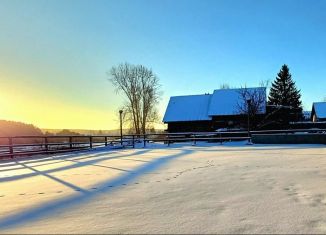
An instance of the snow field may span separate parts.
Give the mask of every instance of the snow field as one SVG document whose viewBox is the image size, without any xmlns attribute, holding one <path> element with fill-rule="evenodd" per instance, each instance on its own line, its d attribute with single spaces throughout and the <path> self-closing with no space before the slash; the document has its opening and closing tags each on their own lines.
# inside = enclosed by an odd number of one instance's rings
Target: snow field
<svg viewBox="0 0 326 235">
<path fill-rule="evenodd" d="M 242 142 L 222 145 L 216 144 L 200 144 L 196 146 L 185 144 L 175 144 L 168 147 L 161 145 L 152 145 L 145 149 L 106 150 L 32 158 L 25 158 L 15 162 L 5 161 L 0 162 L 0 232 L 7 233 L 326 233 L 326 189 L 325 185 L 326 173 L 326 145 L 275 145 L 267 146 L 259 145 L 247 146 Z"/>
</svg>

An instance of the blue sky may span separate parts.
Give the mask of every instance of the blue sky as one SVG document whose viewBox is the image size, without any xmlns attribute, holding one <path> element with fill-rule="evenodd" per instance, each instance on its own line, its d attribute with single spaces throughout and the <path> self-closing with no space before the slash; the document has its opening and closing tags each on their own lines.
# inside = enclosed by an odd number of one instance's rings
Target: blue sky
<svg viewBox="0 0 326 235">
<path fill-rule="evenodd" d="M 282 64 L 288 64 L 297 86 L 302 92 L 302 98 L 305 109 L 310 109 L 313 101 L 321 101 L 326 95 L 326 32 L 325 28 L 326 16 L 326 1 L 289 1 L 240 0 L 222 1 L 159 0 L 145 1 L 136 0 L 122 1 L 49 1 L 31 1 L 0 0 L 0 79 L 1 83 L 0 104 L 0 119 L 8 119 L 24 121 L 38 125 L 42 127 L 107 129 L 116 128 L 117 111 L 123 100 L 121 96 L 115 94 L 112 86 L 107 80 L 106 72 L 113 66 L 123 62 L 142 64 L 153 69 L 161 80 L 163 95 L 160 106 L 162 116 L 170 96 L 176 95 L 199 94 L 211 92 L 222 84 L 227 83 L 235 87 L 243 85 L 257 86 L 261 80 L 274 79 Z"/>
</svg>

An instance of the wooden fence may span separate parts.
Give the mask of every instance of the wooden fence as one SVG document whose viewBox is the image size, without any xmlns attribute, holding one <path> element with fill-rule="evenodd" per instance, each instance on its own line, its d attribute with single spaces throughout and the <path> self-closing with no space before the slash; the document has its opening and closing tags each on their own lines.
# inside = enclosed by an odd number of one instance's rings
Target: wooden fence
<svg viewBox="0 0 326 235">
<path fill-rule="evenodd" d="M 13 157 L 23 155 L 32 155 L 36 154 L 53 153 L 91 149 L 104 146 L 125 147 L 130 147 L 134 148 L 136 144 L 142 144 L 145 148 L 147 144 L 157 142 L 162 142 L 168 146 L 173 143 L 184 142 L 193 142 L 195 145 L 198 141 L 215 142 L 222 143 L 226 141 L 235 141 L 246 140 L 251 141 L 251 135 L 271 135 L 280 134 L 289 135 L 297 133 L 303 134 L 306 133 L 318 133 L 326 136 L 326 129 L 301 129 L 299 130 L 279 130 L 257 131 L 251 131 L 249 134 L 247 131 L 205 132 L 164 133 L 150 133 L 143 135 L 139 135 L 133 134 L 120 136 L 104 135 L 88 136 L 84 135 L 70 136 L 24 136 L 0 137 L 0 158 Z"/>
<path fill-rule="evenodd" d="M 22 136 L 4 137 L 0 137 L 1 142 L 0 149 L 0 158 L 17 156 L 24 155 L 30 155 L 46 153 L 55 153 L 88 149 L 92 149 L 98 147 L 112 145 L 112 146 L 117 144 L 122 145 L 132 142 L 132 139 L 130 140 L 123 139 L 119 136 L 85 136 L 79 135 L 77 136 Z"/>
</svg>

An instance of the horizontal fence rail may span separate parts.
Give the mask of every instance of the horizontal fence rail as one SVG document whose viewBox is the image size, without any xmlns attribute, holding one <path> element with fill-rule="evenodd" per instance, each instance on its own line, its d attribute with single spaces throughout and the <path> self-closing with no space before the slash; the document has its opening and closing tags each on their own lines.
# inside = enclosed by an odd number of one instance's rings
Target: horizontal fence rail
<svg viewBox="0 0 326 235">
<path fill-rule="evenodd" d="M 233 131 L 199 132 L 166 133 L 131 134 L 127 134 L 122 136 L 112 135 L 94 135 L 52 136 L 22 136 L 0 137 L 0 158 L 13 157 L 23 155 L 28 155 L 74 151 L 90 149 L 107 146 L 122 147 L 135 147 L 136 144 L 142 144 L 144 148 L 149 143 L 162 142 L 168 145 L 175 143 L 186 142 L 191 142 L 195 144 L 199 141 L 213 142 L 222 143 L 226 141 L 237 141 L 246 140 L 251 141 L 251 135 L 289 135 L 298 133 L 299 134 L 325 134 L 326 139 L 326 129 L 297 129 L 295 130 L 279 130 L 249 131 Z"/>
<path fill-rule="evenodd" d="M 22 136 L 4 137 L 0 137 L 0 158 L 10 157 L 24 155 L 30 155 L 46 153 L 55 153 L 73 151 L 88 149 L 92 149 L 97 147 L 110 146 L 114 146 L 119 145 L 128 146 L 132 144 L 132 139 L 125 138 L 121 139 L 121 136 L 84 136 Z"/>
</svg>

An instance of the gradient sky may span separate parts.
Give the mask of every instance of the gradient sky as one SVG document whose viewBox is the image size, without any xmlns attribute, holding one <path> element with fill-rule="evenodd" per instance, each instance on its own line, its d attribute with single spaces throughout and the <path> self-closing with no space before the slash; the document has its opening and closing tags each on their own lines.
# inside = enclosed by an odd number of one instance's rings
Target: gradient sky
<svg viewBox="0 0 326 235">
<path fill-rule="evenodd" d="M 118 127 L 116 113 L 123 101 L 122 96 L 115 94 L 114 89 L 107 79 L 106 72 L 113 66 L 123 62 L 142 64 L 153 69 L 160 79 L 164 95 L 159 106 L 162 117 L 170 95 L 180 95 L 210 93 L 224 82 L 234 86 L 257 86 L 261 80 L 274 79 L 282 64 L 287 63 L 298 88 L 301 89 L 304 108 L 309 110 L 313 101 L 322 101 L 326 94 L 326 1 L 252 0 L 203 1 L 177 0 L 82 1 L 62 0 L 26 1 L 0 0 L 0 119 L 23 121 L 44 128 L 114 129 Z"/>
</svg>

